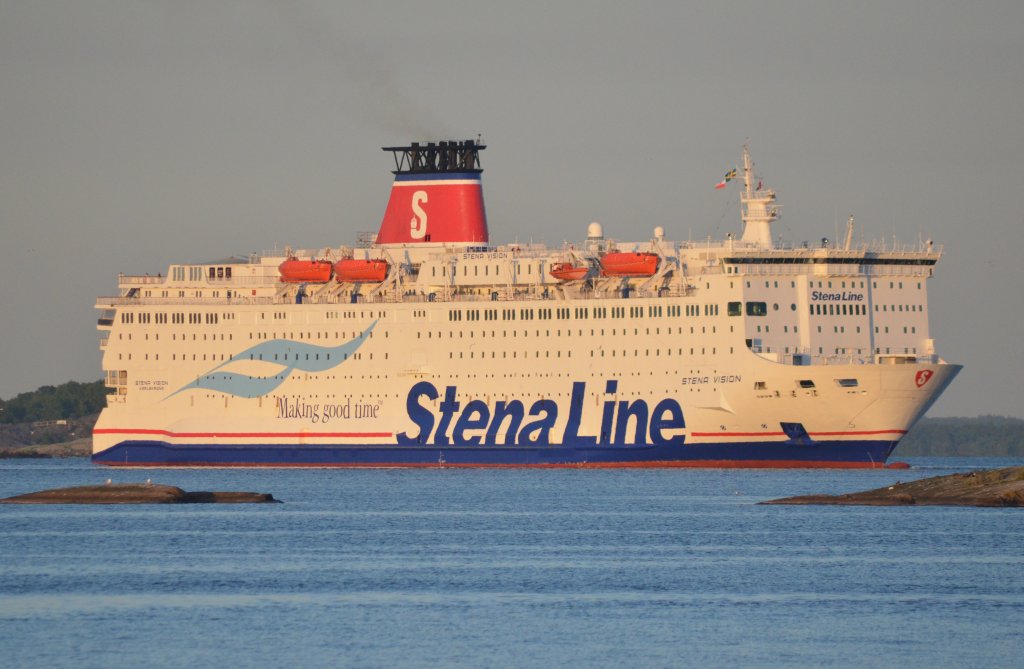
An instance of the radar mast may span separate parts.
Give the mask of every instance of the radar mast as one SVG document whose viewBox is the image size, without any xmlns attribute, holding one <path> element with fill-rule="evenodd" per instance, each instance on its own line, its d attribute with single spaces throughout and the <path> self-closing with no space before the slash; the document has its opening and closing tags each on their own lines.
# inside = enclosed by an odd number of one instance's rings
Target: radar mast
<svg viewBox="0 0 1024 669">
<path fill-rule="evenodd" d="M 770 188 L 763 188 L 760 180 L 754 185 L 753 165 L 750 156 L 748 147 L 745 143 L 743 151 L 743 165 L 744 190 L 741 196 L 741 218 L 743 225 L 742 241 L 754 244 L 761 248 L 769 249 L 774 248 L 771 231 L 771 223 L 778 218 L 778 211 L 779 207 L 776 203 L 775 191 Z"/>
</svg>

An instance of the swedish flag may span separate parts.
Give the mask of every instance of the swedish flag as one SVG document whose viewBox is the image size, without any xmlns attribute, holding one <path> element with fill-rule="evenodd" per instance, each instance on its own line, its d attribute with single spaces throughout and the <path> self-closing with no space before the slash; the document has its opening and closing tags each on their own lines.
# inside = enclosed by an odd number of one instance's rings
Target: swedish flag
<svg viewBox="0 0 1024 669">
<path fill-rule="evenodd" d="M 737 174 L 737 169 L 733 168 L 726 173 L 722 181 L 721 181 L 714 187 L 717 189 L 721 189 L 726 186 L 728 182 L 736 178 Z"/>
</svg>

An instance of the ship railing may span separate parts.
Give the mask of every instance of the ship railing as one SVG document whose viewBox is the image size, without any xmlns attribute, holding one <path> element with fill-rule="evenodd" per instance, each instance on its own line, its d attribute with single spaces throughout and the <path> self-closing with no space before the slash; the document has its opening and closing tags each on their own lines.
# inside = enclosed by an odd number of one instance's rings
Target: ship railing
<svg viewBox="0 0 1024 669">
<path fill-rule="evenodd" d="M 924 277 L 932 275 L 934 267 L 925 265 L 870 265 L 864 267 L 864 274 L 871 276 L 883 276 Z"/>
<path fill-rule="evenodd" d="M 489 293 L 484 295 L 470 294 L 452 294 L 444 296 L 438 292 L 432 301 L 429 294 L 413 294 L 401 296 L 391 294 L 359 299 L 357 303 L 410 302 L 466 303 L 515 301 L 524 302 L 556 302 L 568 305 L 572 302 L 605 299 L 647 299 L 659 297 L 657 291 L 631 291 L 627 297 L 616 291 L 601 291 L 577 293 L 570 299 L 562 299 L 552 290 L 546 295 L 542 292 L 532 292 L 516 293 L 503 289 L 493 291 L 496 297 Z M 669 288 L 660 297 L 681 297 L 688 293 L 687 289 Z M 346 303 L 350 300 L 346 295 L 336 300 L 340 303 Z"/>
<path fill-rule="evenodd" d="M 128 275 L 121 273 L 118 276 L 118 283 L 121 285 L 135 285 L 158 284 L 162 284 L 168 279 L 160 274 L 153 276 L 147 274 L 145 275 Z"/>
<path fill-rule="evenodd" d="M 944 248 L 942 244 L 932 244 L 930 247 L 926 242 L 908 243 L 901 243 L 894 241 L 891 243 L 885 240 L 877 240 L 862 246 L 863 249 L 876 253 L 881 253 L 912 256 L 924 253 L 941 255 Z"/>
<path fill-rule="evenodd" d="M 833 264 L 810 265 L 800 264 L 789 265 L 780 264 L 778 265 L 745 265 L 742 272 L 737 273 L 737 276 L 827 276 L 841 277 L 872 276 L 929 277 L 933 267 L 924 265 L 855 265 Z"/>
<path fill-rule="evenodd" d="M 809 275 L 813 273 L 814 265 L 792 265 L 781 264 L 777 265 L 745 265 L 742 272 L 737 273 L 737 276 L 792 276 Z M 858 274 L 858 266 L 841 266 L 840 272 L 829 272 L 829 274 Z"/>
<path fill-rule="evenodd" d="M 929 246 L 927 242 L 903 243 L 883 239 L 851 245 L 848 250 L 829 240 L 825 243 L 804 241 L 800 242 L 782 241 L 776 242 L 771 249 L 761 248 L 758 244 L 746 243 L 739 240 L 715 240 L 700 242 L 689 242 L 677 243 L 678 248 L 688 250 L 709 247 L 717 250 L 728 249 L 727 253 L 754 253 L 759 256 L 765 255 L 798 253 L 802 255 L 813 254 L 825 250 L 832 254 L 855 255 L 866 252 L 886 254 L 912 256 L 926 253 L 930 254 L 941 255 L 944 249 L 943 245 L 934 243 Z"/>
<path fill-rule="evenodd" d="M 792 353 L 782 355 L 784 364 L 802 366 L 806 365 L 817 366 L 840 365 L 858 365 L 871 364 L 874 362 L 872 356 L 863 354 L 808 354 Z"/>
<path fill-rule="evenodd" d="M 230 298 L 224 297 L 211 297 L 207 298 L 191 297 L 101 297 L 96 299 L 96 308 L 102 308 L 116 306 L 145 305 L 210 305 L 273 304 L 279 302 L 270 297 L 234 296 Z"/>
<path fill-rule="evenodd" d="M 696 277 L 701 275 L 720 274 L 724 272 L 722 265 L 718 264 L 716 259 L 713 264 L 707 264 L 702 262 L 686 263 L 687 276 Z"/>
<path fill-rule="evenodd" d="M 785 351 L 780 351 L 779 347 L 754 345 L 749 347 L 752 352 L 766 359 L 784 364 L 799 366 L 849 365 L 872 364 L 876 362 L 876 356 L 860 353 L 821 354 L 811 353 L 806 349 L 801 349 Z"/>
</svg>

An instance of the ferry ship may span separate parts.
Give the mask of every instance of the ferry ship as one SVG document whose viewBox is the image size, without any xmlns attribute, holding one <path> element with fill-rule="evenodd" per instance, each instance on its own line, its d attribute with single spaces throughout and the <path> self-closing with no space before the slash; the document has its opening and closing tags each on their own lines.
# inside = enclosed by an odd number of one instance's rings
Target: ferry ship
<svg viewBox="0 0 1024 669">
<path fill-rule="evenodd" d="M 612 240 L 599 223 L 590 223 L 579 242 L 555 248 L 534 244 L 491 245 L 483 198 L 480 140 L 457 140 L 384 147 L 394 157 L 394 181 L 379 230 L 349 246 L 277 251 L 215 262 L 175 264 L 155 276 L 118 276 L 118 295 L 96 300 L 108 402 L 93 431 L 93 462 L 115 466 L 262 466 L 815 467 L 879 467 L 961 369 L 939 358 L 929 328 L 927 286 L 943 250 L 929 241 L 911 247 L 854 243 L 852 217 L 843 242 L 782 244 L 771 233 L 779 212 L 775 191 L 763 186 L 744 147 L 739 231 L 723 240 L 673 241 L 659 225 L 645 241 Z"/>
</svg>

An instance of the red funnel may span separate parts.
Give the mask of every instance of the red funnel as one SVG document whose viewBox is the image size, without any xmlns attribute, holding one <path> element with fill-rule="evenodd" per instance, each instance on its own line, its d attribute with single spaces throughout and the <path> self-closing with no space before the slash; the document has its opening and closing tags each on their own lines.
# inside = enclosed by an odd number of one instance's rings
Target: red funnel
<svg viewBox="0 0 1024 669">
<path fill-rule="evenodd" d="M 468 140 L 464 142 L 443 142 L 421 146 L 415 143 L 408 147 L 384 148 L 394 152 L 398 168 L 385 214 L 376 240 L 376 244 L 451 244 L 486 245 L 489 239 L 482 191 L 478 152 L 483 146 Z"/>
</svg>

